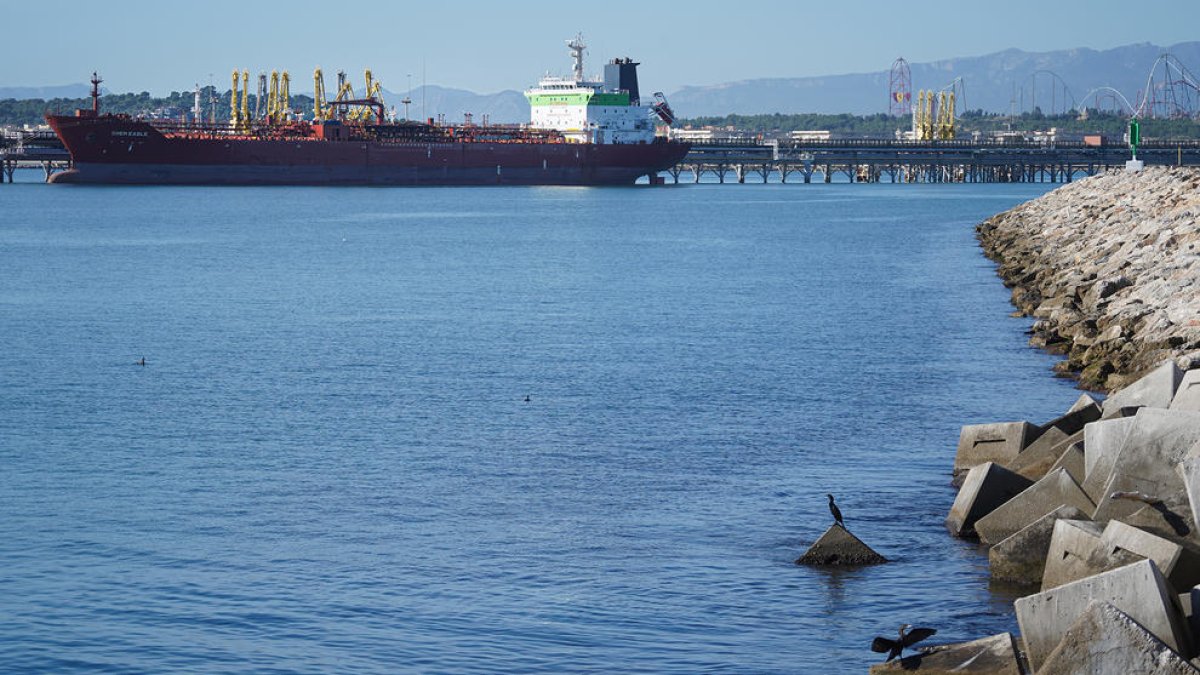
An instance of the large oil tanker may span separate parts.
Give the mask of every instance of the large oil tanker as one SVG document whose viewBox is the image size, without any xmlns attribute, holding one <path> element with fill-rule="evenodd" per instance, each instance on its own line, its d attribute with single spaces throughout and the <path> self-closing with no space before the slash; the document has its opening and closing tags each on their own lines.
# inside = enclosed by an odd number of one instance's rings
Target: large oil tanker
<svg viewBox="0 0 1200 675">
<path fill-rule="evenodd" d="M 72 155 L 72 169 L 53 175 L 51 183 L 266 185 L 625 185 L 645 176 L 657 183 L 657 173 L 678 163 L 688 151 L 688 145 L 656 136 L 656 122 L 671 123 L 673 114 L 660 93 L 646 105 L 641 104 L 635 62 L 618 58 L 605 65 L 603 81 L 586 81 L 583 72 L 583 43 L 578 37 L 568 43 L 574 61 L 572 78 L 547 77 L 525 92 L 531 106 L 531 122 L 526 125 L 450 125 L 409 121 L 386 121 L 377 83 L 360 99 L 340 87 L 337 98 L 326 102 L 319 69 L 314 75 L 316 99 L 312 120 L 297 119 L 273 86 L 266 113 L 257 119 L 248 113 L 248 74 L 243 72 L 240 104 L 235 70 L 229 123 L 153 120 L 99 112 L 99 78 L 93 75 L 92 108 L 79 110 L 73 115 L 46 115 L 46 119 Z"/>
</svg>

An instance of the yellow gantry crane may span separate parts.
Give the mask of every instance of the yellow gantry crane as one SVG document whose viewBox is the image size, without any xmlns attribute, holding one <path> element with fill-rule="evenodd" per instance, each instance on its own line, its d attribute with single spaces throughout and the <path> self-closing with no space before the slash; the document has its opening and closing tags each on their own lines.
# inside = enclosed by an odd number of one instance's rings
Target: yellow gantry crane
<svg viewBox="0 0 1200 675">
<path fill-rule="evenodd" d="M 956 135 L 956 99 L 955 92 L 944 89 L 938 93 L 928 89 L 919 91 L 916 105 L 914 109 L 913 131 L 917 140 L 927 141 L 932 140 L 953 140 Z"/>
</svg>

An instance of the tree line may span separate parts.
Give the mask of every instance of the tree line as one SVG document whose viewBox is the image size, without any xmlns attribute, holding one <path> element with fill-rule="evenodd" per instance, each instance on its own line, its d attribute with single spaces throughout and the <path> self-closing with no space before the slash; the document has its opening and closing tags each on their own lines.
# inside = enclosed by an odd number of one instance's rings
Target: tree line
<svg viewBox="0 0 1200 675">
<path fill-rule="evenodd" d="M 144 91 L 139 93 L 105 94 L 100 97 L 101 112 L 107 112 L 177 119 L 186 114 L 190 122 L 194 99 L 194 92 L 173 92 L 167 97 L 155 97 Z M 90 97 L 79 98 L 25 99 L 0 99 L 0 124 L 17 126 L 42 124 L 46 113 L 71 114 L 78 109 L 90 109 L 92 104 Z M 201 89 L 201 106 L 205 120 L 213 118 L 218 122 L 227 122 L 230 118 L 230 91 L 216 92 L 210 86 Z M 290 97 L 291 108 L 303 110 L 311 119 L 313 98 L 305 95 L 294 95 Z M 248 102 L 248 107 L 252 115 L 256 108 L 257 96 L 251 92 Z"/>
</svg>

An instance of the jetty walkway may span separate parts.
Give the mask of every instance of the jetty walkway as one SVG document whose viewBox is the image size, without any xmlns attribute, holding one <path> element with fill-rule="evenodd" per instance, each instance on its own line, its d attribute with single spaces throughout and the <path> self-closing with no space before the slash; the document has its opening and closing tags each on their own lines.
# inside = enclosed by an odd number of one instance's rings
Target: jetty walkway
<svg viewBox="0 0 1200 675">
<path fill-rule="evenodd" d="M 689 180 L 698 184 L 705 175 L 715 177 L 718 182 L 795 182 L 832 181 L 909 183 L 1072 182 L 1075 178 L 1094 175 L 1111 168 L 1122 167 L 1131 156 L 1127 145 L 1115 143 L 1091 145 L 1080 142 L 1041 143 L 958 140 L 930 141 L 905 141 L 885 139 L 834 139 L 810 141 L 696 141 L 686 158 L 667 171 L 675 183 Z M 1138 146 L 1138 158 L 1148 165 L 1200 166 L 1200 141 L 1155 141 Z"/>
<path fill-rule="evenodd" d="M 54 173 L 71 168 L 71 159 L 69 154 L 52 131 L 8 131 L 0 135 L 0 185 L 5 182 L 12 183 L 16 169 L 43 169 L 47 182 Z"/>
</svg>

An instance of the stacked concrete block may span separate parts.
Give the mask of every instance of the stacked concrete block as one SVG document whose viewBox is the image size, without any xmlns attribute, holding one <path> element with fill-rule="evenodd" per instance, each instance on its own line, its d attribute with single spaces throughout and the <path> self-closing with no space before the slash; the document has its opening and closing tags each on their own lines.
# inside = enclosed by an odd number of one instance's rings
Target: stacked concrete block
<svg viewBox="0 0 1200 675">
<path fill-rule="evenodd" d="M 1085 478 L 1082 487 L 1094 502 L 1100 499 L 1101 493 L 1111 474 L 1112 467 L 1134 423 L 1134 417 L 1125 417 L 1093 422 L 1084 427 Z"/>
<path fill-rule="evenodd" d="M 1103 412 L 1102 406 L 1090 398 L 1084 395 L 1063 415 L 1041 426 L 1044 431 L 1054 428 L 1069 436 L 1081 431 L 1086 424 L 1101 419 Z"/>
<path fill-rule="evenodd" d="M 1085 464 L 1086 460 L 1083 442 L 1076 442 L 1068 445 L 1047 473 L 1061 469 L 1066 470 L 1075 482 L 1082 487 L 1085 477 Z"/>
<path fill-rule="evenodd" d="M 1200 370 L 1190 370 L 1184 376 L 1169 407 L 1170 410 L 1200 412 Z"/>
<path fill-rule="evenodd" d="M 1110 396 L 1103 404 L 1103 414 L 1106 418 L 1120 414 L 1123 409 L 1137 407 L 1166 408 L 1170 406 L 1183 377 L 1183 373 L 1173 361 L 1166 361 L 1136 381 Z"/>
<path fill-rule="evenodd" d="M 1033 484 L 1031 481 L 993 462 L 986 462 L 972 467 L 967 475 L 945 522 L 946 527 L 954 536 L 965 537 L 975 536 L 975 523 Z"/>
<path fill-rule="evenodd" d="M 1200 583 L 1200 561 L 1194 552 L 1177 543 L 1121 521 L 1113 520 L 1108 522 L 1100 539 L 1108 549 L 1119 548 L 1153 561 L 1174 589 L 1181 591 L 1189 589 Z"/>
<path fill-rule="evenodd" d="M 1059 520 L 1052 534 L 1040 590 L 1046 591 L 1142 560 L 1143 557 L 1119 547 L 1109 547 L 1103 539 L 1103 529 L 1101 525 L 1088 521 Z"/>
<path fill-rule="evenodd" d="M 1191 503 L 1185 493 L 1177 493 L 1161 501 L 1143 506 L 1132 514 L 1121 518 L 1121 522 L 1134 526 L 1181 545 L 1187 550 L 1200 550 L 1200 535 L 1197 531 L 1191 510 Z"/>
<path fill-rule="evenodd" d="M 1092 601 L 1104 601 L 1116 607 L 1174 651 L 1185 656 L 1190 654 L 1188 631 L 1184 624 L 1176 595 L 1152 561 L 1145 560 L 1020 599 L 1014 604 L 1030 667 L 1035 670 L 1042 667 L 1079 617 L 1085 613 Z"/>
<path fill-rule="evenodd" d="M 1193 524 L 1200 524 L 1200 449 L 1193 448 L 1187 457 L 1177 466 L 1176 470 L 1184 484 L 1185 492 L 1188 498 Z"/>
<path fill-rule="evenodd" d="M 1134 418 L 1134 423 L 1113 463 L 1110 475 L 1097 502 L 1097 508 L 1093 519 L 1104 520 L 1130 515 L 1141 506 L 1138 502 L 1117 496 L 1113 493 L 1137 493 L 1161 499 L 1186 490 L 1176 467 L 1188 457 L 1189 452 L 1200 440 L 1200 413 L 1150 408 L 1141 408 Z"/>
<path fill-rule="evenodd" d="M 1069 628 L 1055 647 L 1046 657 L 1037 671 L 1037 675 L 1073 675 L 1085 673 L 1093 675 L 1195 675 L 1200 672 L 1164 641 L 1112 604 L 1101 599 L 1091 602 Z"/>
<path fill-rule="evenodd" d="M 975 529 L 981 541 L 990 544 L 998 543 L 1011 535 L 1061 506 L 1072 506 L 1086 513 L 1092 512 L 1096 507 L 1064 468 L 1044 477 L 976 522 Z"/>
<path fill-rule="evenodd" d="M 994 462 L 1006 466 L 1017 458 L 1020 452 L 1041 435 L 1042 429 L 1027 422 L 1013 422 L 970 425 L 962 427 L 953 470 L 954 485 L 960 485 L 966 474 L 972 467 L 988 462 Z"/>
<path fill-rule="evenodd" d="M 1075 435 L 1069 435 L 1055 427 L 1050 427 L 1042 433 L 1040 437 L 1026 448 L 1011 462 L 1005 465 L 1010 469 L 1034 481 L 1038 480 L 1045 475 L 1071 442 L 1083 439 L 1082 430 Z"/>
<path fill-rule="evenodd" d="M 1087 516 L 1077 508 L 1070 506 L 1062 506 L 1015 533 L 989 549 L 989 566 L 992 579 L 1012 584 L 1039 586 L 1043 579 L 1052 536 L 1058 521 L 1085 520 Z"/>
</svg>

